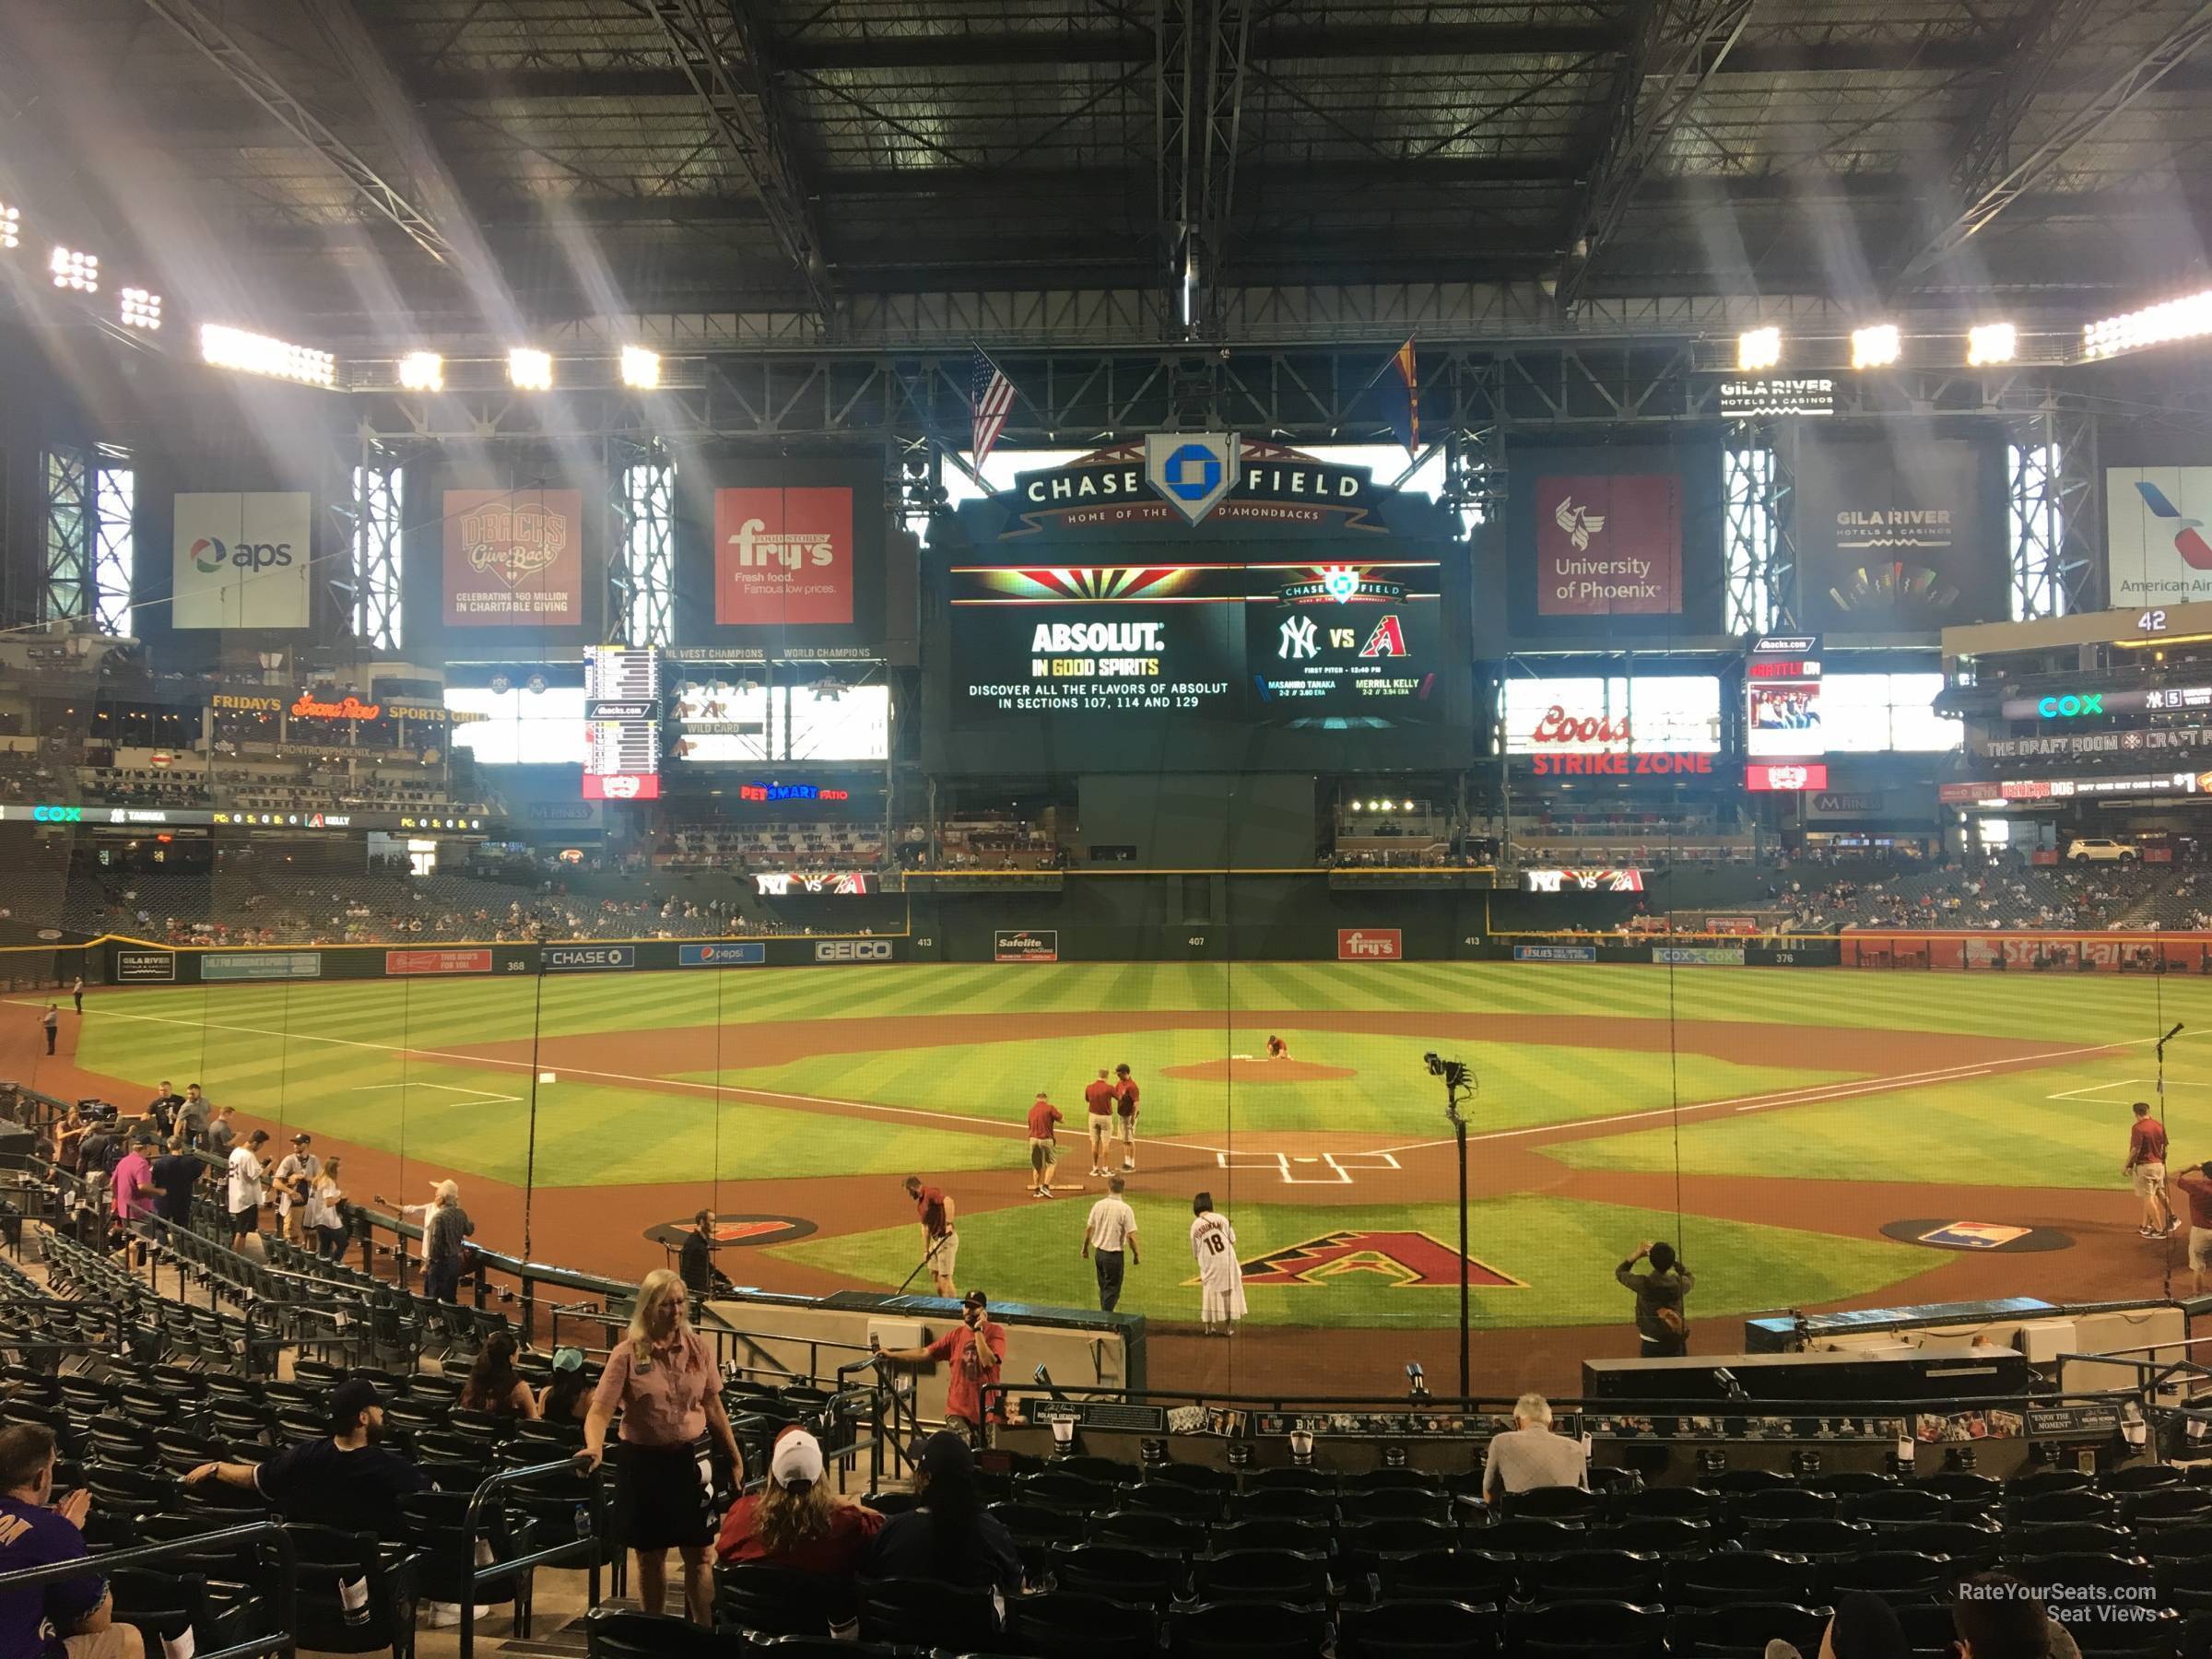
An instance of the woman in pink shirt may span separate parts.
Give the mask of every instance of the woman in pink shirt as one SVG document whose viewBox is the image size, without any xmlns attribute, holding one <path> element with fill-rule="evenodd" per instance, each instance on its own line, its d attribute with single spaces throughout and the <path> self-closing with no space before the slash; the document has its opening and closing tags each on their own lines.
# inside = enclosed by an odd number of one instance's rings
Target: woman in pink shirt
<svg viewBox="0 0 2212 1659">
<path fill-rule="evenodd" d="M 660 1268 L 641 1281 L 628 1335 L 610 1354 L 592 1400 L 579 1464 L 588 1472 L 602 1461 L 609 1423 L 621 1412 L 620 1441 L 616 1461 L 615 1536 L 635 1554 L 640 1600 L 646 1612 L 662 1612 L 666 1599 L 666 1550 L 677 1548 L 684 1565 L 686 1609 L 694 1623 L 712 1623 L 712 1563 L 715 1526 L 711 1445 L 719 1444 L 730 1461 L 735 1485 L 744 1483 L 743 1460 L 721 1399 L 721 1380 L 707 1345 L 688 1324 L 685 1288 L 675 1272 Z"/>
</svg>

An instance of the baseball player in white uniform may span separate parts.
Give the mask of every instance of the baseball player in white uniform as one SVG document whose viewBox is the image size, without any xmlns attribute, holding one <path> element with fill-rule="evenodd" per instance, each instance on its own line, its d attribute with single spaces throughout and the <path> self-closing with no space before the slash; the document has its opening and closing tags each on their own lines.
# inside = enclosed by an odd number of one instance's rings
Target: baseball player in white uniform
<svg viewBox="0 0 2212 1659">
<path fill-rule="evenodd" d="M 1225 1217 L 1214 1211 L 1211 1193 L 1200 1192 L 1194 1200 L 1194 1219 L 1191 1229 L 1191 1246 L 1200 1269 L 1203 1334 L 1233 1335 L 1236 1320 L 1245 1315 L 1247 1307 L 1233 1228 Z"/>
</svg>

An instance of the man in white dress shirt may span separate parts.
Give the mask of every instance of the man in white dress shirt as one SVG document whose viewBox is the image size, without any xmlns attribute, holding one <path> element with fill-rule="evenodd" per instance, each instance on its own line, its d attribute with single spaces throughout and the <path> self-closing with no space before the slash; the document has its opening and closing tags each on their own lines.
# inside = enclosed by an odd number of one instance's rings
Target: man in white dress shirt
<svg viewBox="0 0 2212 1659">
<path fill-rule="evenodd" d="M 1094 1261 L 1101 1312 L 1114 1312 L 1122 1291 L 1125 1265 L 1142 1260 L 1137 1251 L 1137 1226 L 1134 1212 L 1124 1197 L 1124 1181 L 1119 1174 L 1108 1180 L 1108 1194 L 1093 1204 L 1087 1220 L 1082 1253 Z"/>
</svg>

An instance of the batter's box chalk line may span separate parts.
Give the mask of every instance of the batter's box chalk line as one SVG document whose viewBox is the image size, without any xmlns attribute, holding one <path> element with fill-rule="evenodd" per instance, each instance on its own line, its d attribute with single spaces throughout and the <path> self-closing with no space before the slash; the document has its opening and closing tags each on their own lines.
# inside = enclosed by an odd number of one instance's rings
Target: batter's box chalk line
<svg viewBox="0 0 2212 1659">
<path fill-rule="evenodd" d="M 2129 1078 L 2093 1085 L 2045 1096 L 2048 1100 L 2082 1100 L 2101 1104 L 2122 1104 L 2140 1096 L 2125 1095 L 2125 1091 L 2139 1089 L 2156 1090 L 2156 1078 Z M 2199 1091 L 2212 1089 L 2212 1084 L 2187 1082 L 2169 1079 L 2165 1087 L 2169 1092 L 2178 1089 Z M 2123 1091 L 2124 1098 L 2112 1098 L 2109 1091 Z"/>
<path fill-rule="evenodd" d="M 1265 1153 L 1221 1151 L 1217 1153 L 1218 1167 L 1225 1171 L 1274 1171 L 1286 1184 L 1354 1184 L 1355 1171 L 1371 1173 L 1398 1170 L 1402 1167 L 1393 1154 L 1380 1151 L 1295 1156 L 1283 1153 Z"/>
</svg>

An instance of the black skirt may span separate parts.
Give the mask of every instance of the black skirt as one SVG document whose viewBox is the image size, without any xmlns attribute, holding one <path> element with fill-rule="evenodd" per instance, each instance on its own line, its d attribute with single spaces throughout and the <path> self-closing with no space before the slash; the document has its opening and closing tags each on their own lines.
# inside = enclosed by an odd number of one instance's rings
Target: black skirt
<svg viewBox="0 0 2212 1659">
<path fill-rule="evenodd" d="M 703 1437 L 691 1444 L 662 1447 L 622 1441 L 616 1447 L 616 1484 L 613 1519 L 617 1542 L 622 1547 L 647 1551 L 710 1545 L 715 1536 L 710 1441 Z"/>
</svg>

